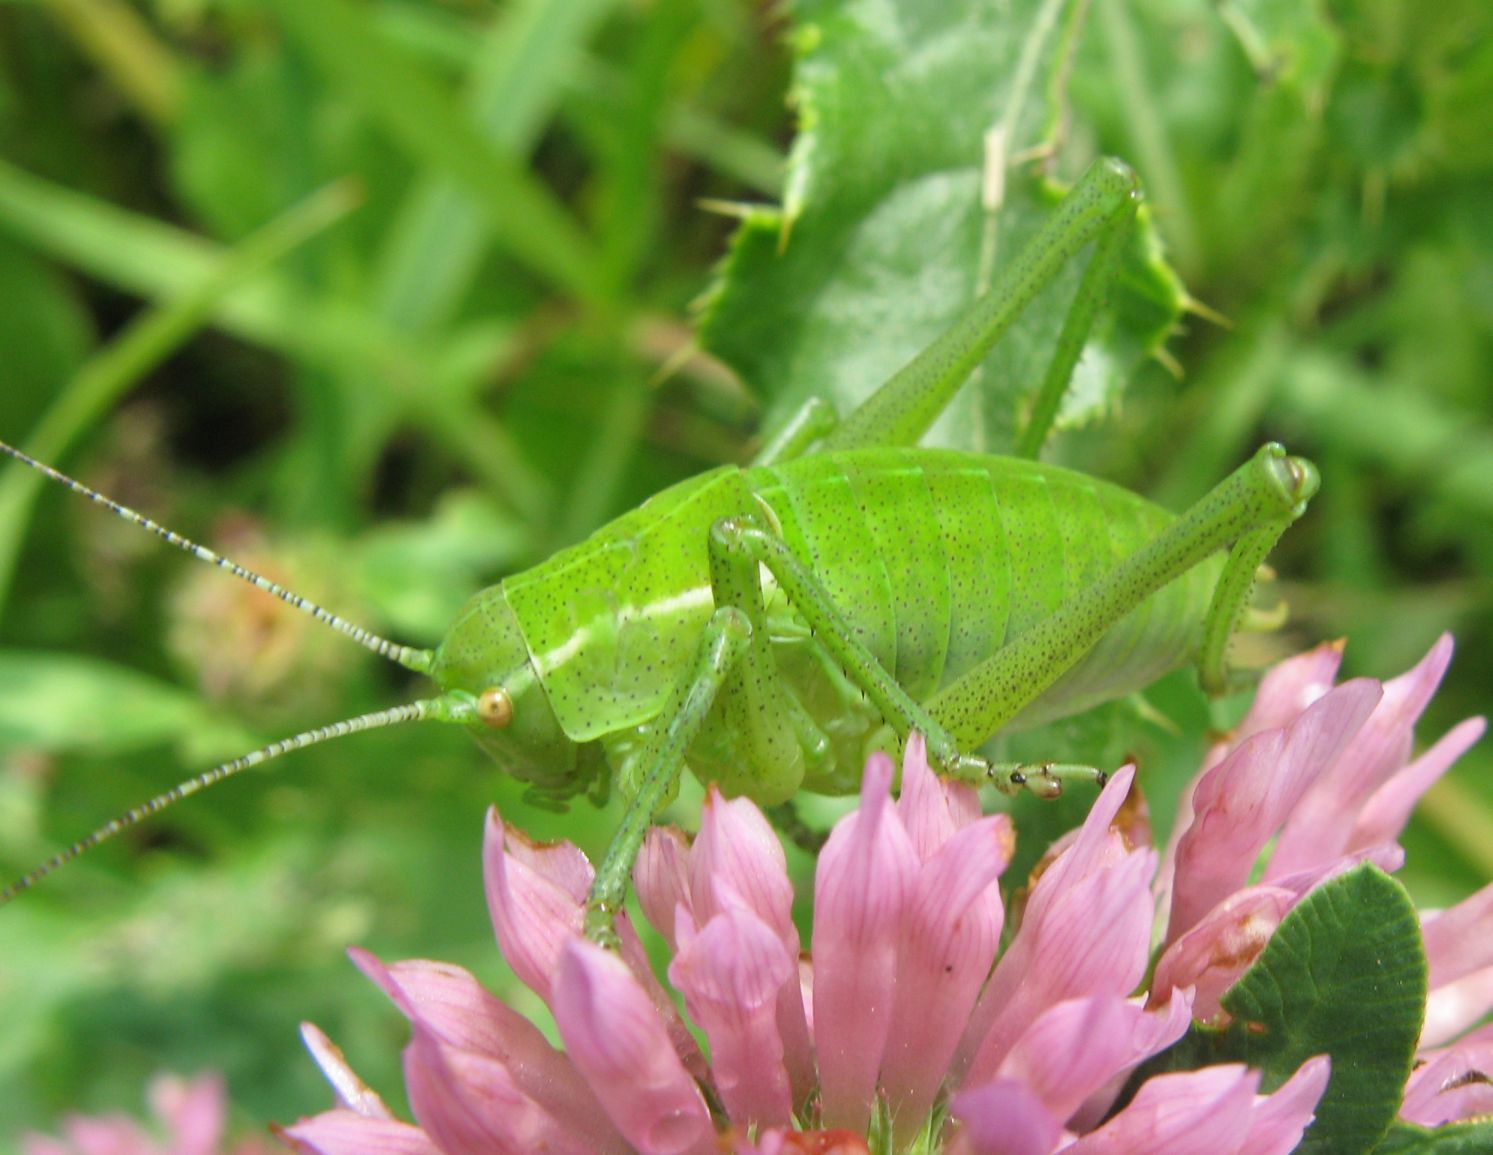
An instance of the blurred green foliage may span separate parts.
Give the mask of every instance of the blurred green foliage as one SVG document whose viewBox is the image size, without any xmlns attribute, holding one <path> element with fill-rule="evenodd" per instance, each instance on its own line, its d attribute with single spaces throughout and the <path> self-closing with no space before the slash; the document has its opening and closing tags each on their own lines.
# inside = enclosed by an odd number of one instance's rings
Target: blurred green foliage
<svg viewBox="0 0 1493 1155">
<path fill-rule="evenodd" d="M 1294 612 L 1280 647 L 1347 635 L 1349 671 L 1387 676 L 1410 666 L 1442 628 L 1457 631 L 1460 652 L 1425 733 L 1487 707 L 1493 637 L 1493 10 L 1479 0 L 1414 9 L 1393 0 L 1110 0 L 951 4 L 943 20 L 875 24 L 876 5 L 804 0 L 793 13 L 733 0 L 375 0 L 12 0 L 0 21 L 0 435 L 384 633 L 431 645 L 471 591 L 572 541 L 676 478 L 745 455 L 793 396 L 874 386 L 968 297 L 988 224 L 1008 254 L 1088 159 L 1107 151 L 1135 164 L 1150 208 L 1080 376 L 1098 384 L 1048 453 L 1181 508 L 1271 436 L 1319 462 L 1324 491 L 1273 559 Z M 343 945 L 461 962 L 502 988 L 481 894 L 477 847 L 488 802 L 537 835 L 603 845 L 611 814 L 532 812 L 459 733 L 394 730 L 311 751 L 193 800 L 66 870 L 0 916 L 0 1141 L 67 1108 L 133 1107 L 149 1071 L 223 1068 L 245 1120 L 289 1119 L 327 1100 L 295 1037 L 299 1019 L 319 1023 L 395 1102 L 403 1023 L 339 955 Z M 418 686 L 82 502 L 0 471 L 0 858 L 12 874 L 194 769 L 286 732 L 413 697 Z M 1488 750 L 1476 750 L 1429 800 L 1407 840 L 1411 889 L 1434 903 L 1461 896 L 1493 873 Z M 1174 734 L 1126 704 L 1044 740 L 1145 752 L 1157 816 L 1216 721 L 1181 676 L 1149 696 Z M 997 126 L 1010 164 L 1006 210 L 979 215 L 983 131 Z M 709 289 L 708 343 L 730 366 L 697 352 L 690 310 Z M 1182 306 L 1191 314 L 1156 357 L 1140 361 Z M 793 144 L 790 87 L 807 131 Z"/>
</svg>

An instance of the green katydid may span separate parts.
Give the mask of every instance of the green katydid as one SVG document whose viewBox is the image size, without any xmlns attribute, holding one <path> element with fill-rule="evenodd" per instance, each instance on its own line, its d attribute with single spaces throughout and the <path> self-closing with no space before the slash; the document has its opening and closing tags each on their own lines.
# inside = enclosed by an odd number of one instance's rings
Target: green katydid
<svg viewBox="0 0 1493 1155">
<path fill-rule="evenodd" d="M 916 448 L 915 443 L 1035 293 L 1091 243 L 1094 249 L 1058 343 L 1025 445 L 1039 445 L 1076 361 L 1139 197 L 1133 173 L 1118 161 L 1097 161 L 987 295 L 841 423 L 822 405 L 808 405 L 748 468 L 725 466 L 667 489 L 570 549 L 474 595 L 436 650 L 405 647 L 370 634 L 4 445 L 5 452 L 190 552 L 251 582 L 437 684 L 437 696 L 311 730 L 214 768 L 117 818 L 0 892 L 0 903 L 139 819 L 240 770 L 334 736 L 414 720 L 463 725 L 542 801 L 604 791 L 614 775 L 631 800 L 588 899 L 587 934 L 613 942 L 611 924 L 646 830 L 685 770 L 770 807 L 804 789 L 838 794 L 854 790 L 867 748 L 921 730 L 936 768 L 953 778 L 1056 794 L 1066 778 L 1098 775 L 1087 767 L 993 764 L 971 751 L 1002 728 L 1039 724 L 1138 689 L 1168 671 L 1195 659 L 1210 690 L 1224 686 L 1226 643 L 1241 619 L 1257 567 L 1318 487 L 1313 466 L 1269 444 L 1179 518 L 1118 487 L 1031 460 Z"/>
</svg>

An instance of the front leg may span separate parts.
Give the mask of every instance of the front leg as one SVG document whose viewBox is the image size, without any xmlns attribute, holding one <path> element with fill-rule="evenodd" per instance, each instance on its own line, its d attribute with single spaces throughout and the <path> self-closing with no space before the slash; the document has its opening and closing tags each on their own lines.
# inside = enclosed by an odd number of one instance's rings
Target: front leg
<svg viewBox="0 0 1493 1155">
<path fill-rule="evenodd" d="M 759 567 L 752 550 L 744 547 L 739 527 L 750 523 L 726 518 L 712 526 L 708 543 L 712 597 L 716 608 L 702 634 L 692 669 L 676 686 L 637 756 L 639 786 L 605 855 L 588 898 L 584 924 L 587 936 L 601 945 L 616 946 L 613 923 L 624 896 L 629 875 L 650 824 L 676 790 L 690 746 L 703 739 L 706 750 L 699 750 L 714 778 L 727 794 L 746 795 L 765 807 L 784 803 L 798 791 L 806 767 L 827 757 L 828 740 L 793 694 L 783 685 L 770 647 Z"/>
<path fill-rule="evenodd" d="M 703 631 L 692 670 L 676 686 L 664 710 L 665 721 L 649 741 L 641 754 L 643 769 L 638 792 L 627 807 L 596 874 L 586 904 L 583 926 L 587 938 L 614 951 L 621 946 L 613 925 L 626 893 L 627 881 L 648 831 L 658 812 L 676 790 L 683 769 L 686 750 L 703 725 L 730 672 L 750 644 L 753 631 L 747 614 L 732 605 L 717 607 Z"/>
</svg>

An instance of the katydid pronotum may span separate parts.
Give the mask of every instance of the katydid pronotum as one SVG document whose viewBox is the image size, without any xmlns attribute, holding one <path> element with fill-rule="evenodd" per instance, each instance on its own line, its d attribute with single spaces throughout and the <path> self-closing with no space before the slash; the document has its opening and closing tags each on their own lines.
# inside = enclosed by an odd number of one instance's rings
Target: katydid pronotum
<svg viewBox="0 0 1493 1155">
<path fill-rule="evenodd" d="M 1196 660 L 1208 689 L 1226 684 L 1226 643 L 1242 617 L 1257 568 L 1318 487 L 1313 466 L 1270 443 L 1179 518 L 1114 485 L 1030 460 L 915 448 L 915 443 L 1037 291 L 1069 261 L 1093 246 L 1022 445 L 1040 445 L 1073 369 L 1139 199 L 1134 175 L 1119 161 L 1098 161 L 994 286 L 940 337 L 839 423 L 824 404 L 806 406 L 749 468 L 722 467 L 665 490 L 572 548 L 476 594 L 434 651 L 398 645 L 355 626 L 2 444 L 8 454 L 195 555 L 266 590 L 438 685 L 438 695 L 306 732 L 212 769 L 120 816 L 0 892 L 1 903 L 90 848 L 188 794 L 294 749 L 362 730 L 417 720 L 462 725 L 539 799 L 556 802 L 618 782 L 631 801 L 600 867 L 587 906 L 586 931 L 596 941 L 614 942 L 612 923 L 647 828 L 685 770 L 770 807 L 803 789 L 840 794 L 854 789 L 867 749 L 923 732 L 934 767 L 953 778 L 1052 795 L 1067 779 L 1099 773 L 1081 766 L 993 764 L 972 751 L 1001 728 L 1036 725 L 1140 688 L 1169 670 Z"/>
</svg>

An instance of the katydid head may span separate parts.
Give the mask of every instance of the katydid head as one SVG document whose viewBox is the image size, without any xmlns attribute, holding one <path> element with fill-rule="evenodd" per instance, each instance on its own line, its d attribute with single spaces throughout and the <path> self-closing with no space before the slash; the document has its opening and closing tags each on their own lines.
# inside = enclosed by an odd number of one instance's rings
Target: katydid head
<svg viewBox="0 0 1493 1155">
<path fill-rule="evenodd" d="M 467 729 L 495 759 L 504 771 L 535 786 L 544 794 L 561 795 L 576 776 L 579 747 L 562 730 L 534 668 L 527 644 L 501 586 L 493 586 L 472 597 L 434 654 L 429 673 L 447 701 L 474 703 L 475 711 Z"/>
</svg>

